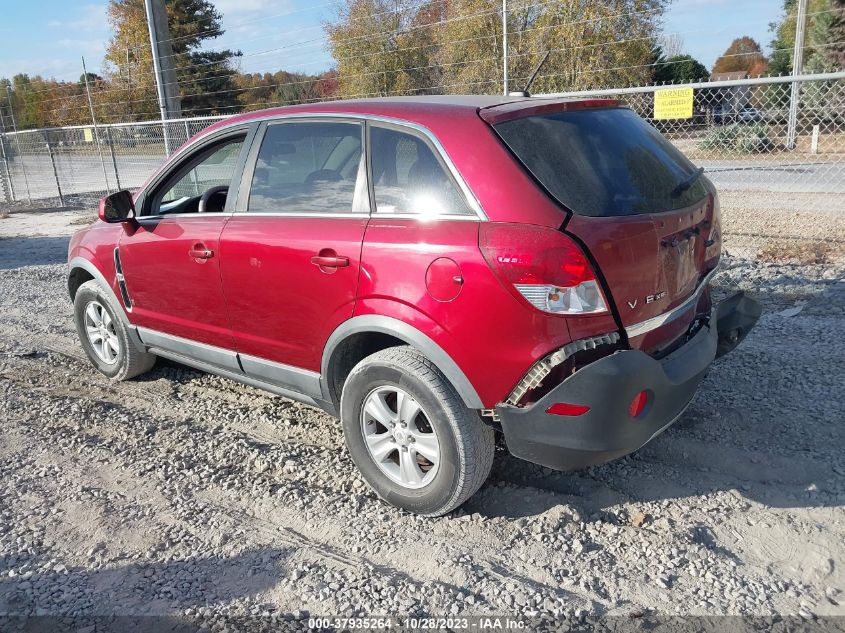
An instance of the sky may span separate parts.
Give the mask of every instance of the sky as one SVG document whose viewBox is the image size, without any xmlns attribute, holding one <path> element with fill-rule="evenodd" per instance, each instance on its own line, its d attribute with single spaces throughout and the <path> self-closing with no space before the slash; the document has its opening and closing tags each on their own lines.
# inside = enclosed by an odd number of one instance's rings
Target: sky
<svg viewBox="0 0 845 633">
<path fill-rule="evenodd" d="M 64 80 L 77 80 L 82 73 L 81 57 L 85 56 L 89 72 L 101 73 L 106 44 L 111 36 L 106 13 L 107 0 L 3 0 L 0 12 L 0 77 L 9 77 L 21 72 Z M 215 4 L 223 16 L 222 24 L 227 33 L 212 42 L 211 48 L 241 50 L 240 69 L 246 73 L 284 70 L 316 73 L 329 68 L 333 64 L 326 47 L 322 24 L 333 16 L 334 0 L 216 0 Z M 664 18 L 664 34 L 677 33 L 683 44 L 683 51 L 692 55 L 709 68 L 735 37 L 749 35 L 766 47 L 771 39 L 769 23 L 778 20 L 783 0 L 674 0 Z"/>
</svg>

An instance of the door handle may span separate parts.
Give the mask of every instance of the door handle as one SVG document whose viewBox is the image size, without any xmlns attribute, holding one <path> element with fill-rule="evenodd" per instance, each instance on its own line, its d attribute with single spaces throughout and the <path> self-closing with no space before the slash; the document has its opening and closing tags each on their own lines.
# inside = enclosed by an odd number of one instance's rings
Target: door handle
<svg viewBox="0 0 845 633">
<path fill-rule="evenodd" d="M 212 250 L 205 248 L 201 245 L 195 245 L 194 247 L 188 250 L 189 257 L 196 259 L 200 259 L 204 260 L 209 259 L 215 254 Z"/>
<path fill-rule="evenodd" d="M 349 266 L 349 257 L 333 255 L 332 256 L 326 255 L 317 255 L 310 258 L 311 263 L 321 268 L 337 268 Z"/>
</svg>

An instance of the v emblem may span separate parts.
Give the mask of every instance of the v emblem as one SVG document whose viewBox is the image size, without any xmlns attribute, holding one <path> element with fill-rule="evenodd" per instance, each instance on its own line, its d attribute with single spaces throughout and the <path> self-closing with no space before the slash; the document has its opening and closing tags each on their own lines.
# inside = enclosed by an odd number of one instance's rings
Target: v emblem
<svg viewBox="0 0 845 633">
<path fill-rule="evenodd" d="M 635 300 L 626 302 L 631 309 L 635 309 L 636 305 L 637 305 L 638 301 L 636 298 Z"/>
</svg>

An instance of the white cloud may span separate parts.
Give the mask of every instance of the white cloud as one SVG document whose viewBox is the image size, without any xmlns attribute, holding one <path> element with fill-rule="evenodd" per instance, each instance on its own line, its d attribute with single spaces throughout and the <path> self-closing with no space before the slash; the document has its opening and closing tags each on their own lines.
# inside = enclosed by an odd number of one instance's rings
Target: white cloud
<svg viewBox="0 0 845 633">
<path fill-rule="evenodd" d="M 52 20 L 47 23 L 49 27 L 57 29 L 62 29 L 74 31 L 98 31 L 102 30 L 108 26 L 108 22 L 107 9 L 105 4 L 88 4 L 79 7 L 74 17 L 66 20 Z"/>
<path fill-rule="evenodd" d="M 277 11 L 281 7 L 287 6 L 287 3 L 281 3 L 276 0 L 217 0 L 215 3 L 216 8 L 225 16 L 240 14 L 263 12 L 269 10 Z"/>
</svg>

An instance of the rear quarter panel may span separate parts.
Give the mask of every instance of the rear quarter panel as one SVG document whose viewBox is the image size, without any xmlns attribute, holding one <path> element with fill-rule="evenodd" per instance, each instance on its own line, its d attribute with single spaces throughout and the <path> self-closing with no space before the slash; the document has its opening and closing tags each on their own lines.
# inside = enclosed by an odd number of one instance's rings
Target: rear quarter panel
<svg viewBox="0 0 845 633">
<path fill-rule="evenodd" d="M 374 217 L 370 222 L 365 237 L 355 315 L 384 315 L 403 321 L 430 337 L 453 359 L 474 386 L 485 407 L 491 407 L 503 400 L 535 360 L 571 341 L 566 318 L 548 316 L 522 303 L 501 285 L 484 260 L 478 247 L 478 223 L 469 221 L 438 221 L 426 223 L 415 220 L 381 219 Z M 430 294 L 426 285 L 426 273 L 433 260 L 447 257 L 458 264 L 463 281 L 457 296 L 450 301 L 439 301 Z"/>
</svg>

